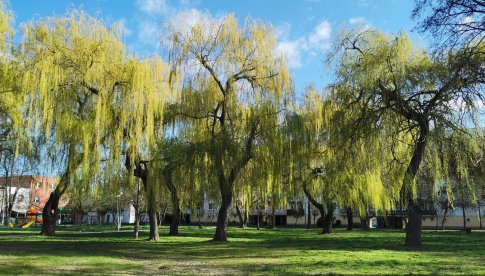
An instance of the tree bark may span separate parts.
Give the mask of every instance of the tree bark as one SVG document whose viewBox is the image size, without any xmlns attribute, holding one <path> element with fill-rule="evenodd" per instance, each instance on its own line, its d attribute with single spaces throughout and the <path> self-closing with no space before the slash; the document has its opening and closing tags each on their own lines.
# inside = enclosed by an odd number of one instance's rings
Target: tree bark
<svg viewBox="0 0 485 276">
<path fill-rule="evenodd" d="M 171 194 L 172 206 L 172 218 L 170 226 L 169 235 L 171 236 L 175 236 L 179 234 L 180 217 L 181 217 L 180 203 L 175 185 L 174 185 L 172 177 L 172 169 L 167 167 L 164 173 L 165 181 L 164 181 L 167 187 Z"/>
<path fill-rule="evenodd" d="M 141 180 L 137 180 L 137 190 L 135 208 L 135 217 L 134 234 L 136 239 L 138 239 L 139 235 L 140 214 L 139 211 L 139 199 L 140 185 L 139 181 Z"/>
<path fill-rule="evenodd" d="M 257 213 L 257 230 L 261 229 L 260 228 L 260 214 L 259 205 L 256 209 Z"/>
<path fill-rule="evenodd" d="M 441 225 L 441 230 L 445 230 L 445 226 L 446 218 L 449 208 L 449 202 L 447 198 L 445 205 L 446 203 L 444 213 Z"/>
<path fill-rule="evenodd" d="M 482 229 L 482 225 L 481 210 L 481 204 L 480 200 L 477 200 L 478 211 L 479 227 L 480 231 Z"/>
<path fill-rule="evenodd" d="M 331 200 L 330 201 L 329 199 L 330 203 L 326 204 L 330 206 L 329 211 L 328 209 L 326 213 L 324 205 L 316 201 L 310 193 L 307 188 L 305 184 L 303 188 L 303 189 L 306 196 L 310 203 L 314 206 L 318 209 L 322 218 L 323 224 L 323 229 L 322 234 L 327 234 L 331 233 L 331 230 L 332 226 L 330 221 L 330 226 L 328 226 L 328 217 L 326 216 L 329 216 L 331 221 L 333 221 L 333 208 Z M 309 215 L 308 220 L 311 224 L 311 216 L 309 211 Z M 309 204 L 308 208 L 310 209 L 310 204 Z"/>
<path fill-rule="evenodd" d="M 368 230 L 370 229 L 368 221 L 368 217 L 366 214 L 365 216 L 360 218 L 361 228 L 363 230 Z"/>
<path fill-rule="evenodd" d="M 148 194 L 148 201 L 147 199 L 148 206 L 149 220 L 150 222 L 149 241 L 159 241 L 159 235 L 157 213 L 158 206 L 157 201 L 157 195 L 153 190 L 154 187 L 147 187 L 148 183 L 144 185 Z"/>
<path fill-rule="evenodd" d="M 327 211 L 326 213 L 323 209 L 323 207 L 320 211 L 323 218 L 323 230 L 322 234 L 331 234 L 332 232 L 333 220 L 334 210 L 334 206 L 332 202 L 326 203 Z M 322 212 L 323 210 L 323 214 Z"/>
<path fill-rule="evenodd" d="M 148 212 L 150 229 L 148 241 L 159 241 L 159 236 L 157 214 L 157 209 L 158 209 L 156 187 L 151 187 L 148 182 L 148 161 L 138 161 L 133 163 L 134 166 L 133 171 L 134 175 L 142 180 L 143 185 L 147 198 Z M 129 154 L 127 154 L 125 161 L 125 166 L 130 172 L 132 166 Z"/>
<path fill-rule="evenodd" d="M 70 145 L 68 152 L 67 159 L 67 167 L 58 184 L 55 189 L 51 193 L 48 200 L 45 205 L 43 209 L 43 220 L 42 229 L 40 234 L 46 236 L 55 236 L 55 228 L 57 220 L 59 200 L 66 190 L 70 182 L 70 176 L 71 172 L 75 170 L 81 161 L 81 159 L 74 156 L 74 145 Z"/>
<path fill-rule="evenodd" d="M 353 212 L 351 207 L 347 207 L 347 230 L 349 230 L 349 231 L 353 229 Z"/>
<path fill-rule="evenodd" d="M 467 226 L 466 219 L 466 215 L 465 206 L 463 202 L 462 204 L 462 209 L 463 225 L 463 230 L 466 231 Z"/>
<path fill-rule="evenodd" d="M 58 206 L 59 200 L 61 196 L 57 189 L 52 192 L 51 192 L 50 196 L 43 209 L 43 222 L 42 226 L 41 235 L 48 236 L 54 236 L 55 234 L 55 228 L 57 219 L 58 211 Z"/>
<path fill-rule="evenodd" d="M 271 221 L 271 229 L 275 229 L 276 227 L 275 222 L 276 224 L 275 214 L 275 210 L 274 206 L 272 206 L 272 210 Z"/>
<path fill-rule="evenodd" d="M 228 215 L 230 206 L 232 202 L 233 194 L 231 193 L 233 192 L 228 189 L 223 189 L 221 190 L 222 198 L 221 205 L 218 213 L 216 230 L 215 234 L 213 238 L 213 241 L 227 241 L 227 235 Z"/>
<path fill-rule="evenodd" d="M 244 154 L 231 169 L 228 177 L 226 179 L 226 173 L 224 172 L 223 157 L 221 152 L 216 153 L 214 157 L 215 165 L 217 169 L 218 182 L 221 195 L 221 206 L 219 210 L 216 229 L 213 239 L 213 241 L 227 241 L 227 229 L 229 209 L 232 203 L 233 197 L 233 187 L 237 176 L 241 170 L 245 167 L 252 157 L 252 150 L 253 142 L 256 136 L 256 132 L 258 124 L 254 124 L 245 143 L 244 150 Z M 225 114 L 223 104 L 223 109 L 221 117 L 221 125 L 223 129 L 223 134 L 225 128 L 223 123 Z M 215 144 L 215 140 L 213 140 L 213 145 Z"/>
<path fill-rule="evenodd" d="M 408 223 L 406 226 L 406 234 L 405 245 L 409 247 L 417 247 L 421 245 L 422 221 L 422 212 L 421 208 L 418 204 L 420 198 L 414 198 L 412 190 L 413 184 L 421 163 L 424 158 L 425 149 L 429 131 L 429 125 L 427 121 L 421 120 L 420 123 L 420 133 L 414 149 L 412 157 L 408 165 L 401 190 L 401 197 L 407 198 L 408 212 Z"/>
<path fill-rule="evenodd" d="M 241 212 L 239 207 L 237 205 L 236 207 L 236 212 L 239 219 L 240 224 L 240 228 L 244 228 L 243 229 L 247 227 L 247 222 L 246 213 L 245 211 L 244 218 Z"/>
<path fill-rule="evenodd" d="M 311 228 L 311 211 L 310 213 L 311 207 L 310 203 L 308 200 L 307 207 L 307 223 L 306 228 Z"/>
<path fill-rule="evenodd" d="M 421 245 L 422 239 L 421 241 L 422 227 L 422 211 L 414 202 L 408 203 L 408 214 L 409 212 L 408 222 L 406 228 L 406 234 L 405 245 L 409 247 L 416 247 Z"/>
</svg>

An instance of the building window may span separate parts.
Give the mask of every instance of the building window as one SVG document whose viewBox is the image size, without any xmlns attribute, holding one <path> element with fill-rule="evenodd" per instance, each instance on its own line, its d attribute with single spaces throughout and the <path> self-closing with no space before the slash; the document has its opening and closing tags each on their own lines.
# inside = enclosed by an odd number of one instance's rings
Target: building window
<svg viewBox="0 0 485 276">
<path fill-rule="evenodd" d="M 55 185 L 53 184 L 55 183 L 49 183 L 49 188 L 51 191 L 54 190 Z"/>
<path fill-rule="evenodd" d="M 62 206 L 63 205 L 66 205 L 67 203 L 67 198 L 63 198 L 61 201 Z"/>
<path fill-rule="evenodd" d="M 34 199 L 34 203 L 37 204 L 41 203 L 40 202 L 40 199 L 37 195 Z"/>
<path fill-rule="evenodd" d="M 40 182 L 36 182 L 35 188 L 37 189 L 41 189 L 42 185 L 42 183 Z"/>
<path fill-rule="evenodd" d="M 211 210 L 215 209 L 214 208 L 213 204 L 211 201 L 208 205 L 208 209 Z"/>
</svg>

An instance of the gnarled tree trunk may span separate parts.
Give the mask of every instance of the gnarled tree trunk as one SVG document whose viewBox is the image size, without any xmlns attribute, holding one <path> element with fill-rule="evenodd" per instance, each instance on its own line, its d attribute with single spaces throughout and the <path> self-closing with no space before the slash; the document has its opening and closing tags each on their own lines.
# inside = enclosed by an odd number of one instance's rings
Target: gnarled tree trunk
<svg viewBox="0 0 485 276">
<path fill-rule="evenodd" d="M 221 195 L 221 204 L 218 215 L 216 230 L 212 241 L 227 241 L 227 230 L 229 209 L 232 203 L 233 197 L 233 189 L 236 178 L 239 173 L 248 163 L 252 157 L 252 151 L 253 142 L 256 136 L 256 132 L 258 125 L 257 123 L 252 126 L 249 136 L 246 141 L 244 149 L 244 154 L 231 169 L 228 177 L 226 179 L 226 174 L 224 170 L 223 161 L 223 157 L 221 152 L 216 153 L 214 157 L 215 165 L 217 169 L 218 182 Z M 224 118 L 225 114 L 223 109 L 220 121 L 224 130 Z M 214 140 L 212 145 L 215 145 Z"/>
<path fill-rule="evenodd" d="M 232 189 L 221 189 L 221 205 L 218 214 L 217 221 L 216 230 L 215 234 L 213 238 L 213 241 L 227 241 L 227 233 L 228 217 L 230 205 L 231 205 L 233 196 Z"/>
<path fill-rule="evenodd" d="M 68 150 L 67 163 L 67 167 L 58 184 L 55 189 L 51 193 L 48 200 L 44 206 L 43 211 L 43 222 L 42 226 L 41 235 L 50 236 L 55 236 L 55 229 L 57 220 L 59 200 L 64 193 L 68 187 L 70 180 L 70 173 L 75 170 L 80 163 L 82 159 L 74 157 L 74 147 L 75 146 L 71 145 Z"/>
<path fill-rule="evenodd" d="M 331 202 L 328 204 L 330 207 L 328 211 L 329 212 L 325 212 L 325 208 L 324 205 L 316 201 L 310 193 L 307 188 L 305 184 L 303 187 L 304 193 L 307 197 L 309 201 L 314 206 L 318 209 L 322 218 L 323 224 L 323 228 L 322 233 L 325 234 L 330 234 L 331 232 L 333 217 L 333 207 Z M 328 219 L 330 216 L 330 225 L 328 225 Z M 311 223 L 311 218 L 309 215 L 309 220 Z"/>
<path fill-rule="evenodd" d="M 60 192 L 57 189 L 52 192 L 51 192 L 50 196 L 43 209 L 43 222 L 42 227 L 41 234 L 45 236 L 54 236 L 55 234 L 55 228 L 57 220 L 59 200 L 61 196 Z"/>
<path fill-rule="evenodd" d="M 401 196 L 407 199 L 408 215 L 408 222 L 406 226 L 406 232 L 405 245 L 409 247 L 417 247 L 421 245 L 422 221 L 422 210 L 419 204 L 419 198 L 414 198 L 412 190 L 414 180 L 417 174 L 420 165 L 424 157 L 427 135 L 428 137 L 429 127 L 428 122 L 422 121 L 420 123 L 420 133 L 410 162 L 407 168 L 403 183 L 401 190 Z"/>
</svg>

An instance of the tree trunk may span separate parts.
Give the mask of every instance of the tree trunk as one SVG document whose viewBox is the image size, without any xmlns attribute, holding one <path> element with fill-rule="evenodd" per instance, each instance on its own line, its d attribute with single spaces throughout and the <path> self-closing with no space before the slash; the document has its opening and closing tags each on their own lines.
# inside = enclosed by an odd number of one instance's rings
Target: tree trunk
<svg viewBox="0 0 485 276">
<path fill-rule="evenodd" d="M 466 231 L 467 225 L 466 220 L 466 216 L 465 207 L 463 203 L 462 208 L 463 224 L 463 230 Z"/>
<path fill-rule="evenodd" d="M 479 227 L 480 231 L 482 229 L 482 225 L 481 210 L 481 204 L 480 200 L 477 200 L 478 212 Z"/>
<path fill-rule="evenodd" d="M 57 189 L 52 192 L 51 192 L 50 196 L 43 209 L 43 222 L 42 226 L 41 235 L 48 236 L 54 236 L 55 234 L 55 228 L 57 219 L 58 211 L 58 205 L 61 194 L 60 195 Z"/>
<path fill-rule="evenodd" d="M 369 218 L 367 209 L 366 208 L 364 215 L 360 214 L 360 219 L 361 229 L 364 230 L 368 230 L 370 229 L 369 222 Z"/>
<path fill-rule="evenodd" d="M 306 228 L 311 228 L 311 206 L 309 201 L 308 200 L 307 209 L 307 223 Z"/>
<path fill-rule="evenodd" d="M 447 198 L 446 203 L 444 213 L 441 225 L 441 230 L 445 230 L 445 224 L 446 218 L 449 208 L 449 202 Z"/>
<path fill-rule="evenodd" d="M 159 241 L 159 237 L 158 228 L 157 218 L 156 211 L 154 212 L 150 207 L 149 214 L 150 226 L 149 237 L 148 241 Z"/>
<path fill-rule="evenodd" d="M 276 227 L 275 222 L 276 224 L 275 214 L 275 210 L 274 206 L 272 206 L 272 210 L 271 221 L 271 229 L 275 229 Z"/>
<path fill-rule="evenodd" d="M 304 193 L 311 204 L 319 210 L 322 219 L 323 229 L 322 233 L 325 234 L 330 234 L 332 231 L 333 216 L 334 208 L 333 204 L 331 199 L 329 199 L 329 203 L 327 203 L 327 213 L 325 210 L 325 206 L 315 200 L 307 189 L 306 185 L 303 186 Z M 311 215 L 309 211 L 308 221 L 311 223 Z M 308 210 L 310 210 L 310 203 L 308 206 Z"/>
<path fill-rule="evenodd" d="M 159 236 L 157 216 L 157 212 L 158 206 L 157 201 L 158 191 L 157 187 L 152 187 L 153 184 L 149 186 L 148 177 L 148 162 L 143 162 L 139 161 L 134 163 L 133 172 L 135 176 L 141 179 L 147 198 L 147 208 L 150 228 L 148 241 L 159 241 Z M 129 155 L 127 155 L 125 161 L 125 167 L 131 172 L 131 163 Z"/>
<path fill-rule="evenodd" d="M 408 203 L 408 222 L 406 228 L 406 234 L 405 245 L 409 247 L 417 247 L 421 245 L 422 222 L 422 210 L 413 202 Z"/>
<path fill-rule="evenodd" d="M 260 214 L 259 205 L 256 209 L 257 213 L 257 230 L 261 229 L 260 228 Z"/>
<path fill-rule="evenodd" d="M 167 187 L 171 194 L 172 206 L 172 218 L 170 226 L 169 235 L 171 236 L 175 236 L 179 234 L 178 230 L 180 223 L 181 212 L 180 209 L 180 203 L 175 185 L 173 184 L 172 173 L 172 169 L 168 167 L 167 166 L 164 173 L 165 181 L 164 181 Z"/>
<path fill-rule="evenodd" d="M 136 239 L 138 239 L 139 235 L 140 214 L 139 211 L 139 200 L 140 184 L 140 180 L 137 180 L 137 190 L 135 208 L 135 217 L 134 234 Z"/>
<path fill-rule="evenodd" d="M 241 212 L 239 207 L 237 205 L 236 207 L 236 212 L 240 222 L 240 228 L 244 228 L 243 229 L 247 227 L 247 224 L 246 213 L 244 214 L 244 218 Z"/>
<path fill-rule="evenodd" d="M 158 221 L 157 220 L 157 211 L 158 207 L 157 202 L 157 195 L 154 191 L 152 186 L 152 189 L 145 189 L 148 193 L 148 211 L 150 227 L 149 236 L 149 241 L 159 241 Z"/>
<path fill-rule="evenodd" d="M 352 230 L 353 226 L 353 212 L 351 207 L 348 207 L 347 210 L 347 230 Z"/>
<path fill-rule="evenodd" d="M 323 218 L 322 223 L 323 221 L 323 230 L 322 234 L 331 234 L 332 232 L 334 210 L 334 206 L 332 202 L 331 202 L 327 204 L 327 210 L 326 214 L 325 211 L 322 207 L 322 210 L 320 210 L 322 218 Z"/>
<path fill-rule="evenodd" d="M 225 189 L 221 188 L 221 199 L 222 199 L 220 208 L 218 213 L 216 230 L 215 234 L 213 238 L 213 241 L 227 241 L 227 231 L 228 219 L 229 209 L 232 202 L 233 195 L 232 193 L 232 189 Z"/>
<path fill-rule="evenodd" d="M 179 233 L 179 229 L 181 213 L 179 206 L 178 208 L 178 204 L 177 202 L 177 207 L 174 206 L 171 224 L 170 225 L 169 235 L 172 236 L 177 236 Z"/>
<path fill-rule="evenodd" d="M 406 198 L 408 206 L 408 223 L 406 226 L 406 232 L 405 245 L 409 247 L 416 247 L 421 245 L 422 221 L 422 211 L 418 203 L 419 198 L 414 198 L 414 194 L 413 189 L 414 181 L 424 156 L 429 130 L 429 123 L 422 118 L 420 118 L 420 127 L 419 129 L 420 133 L 414 149 L 412 157 L 406 171 L 401 189 L 401 198 Z"/>
</svg>

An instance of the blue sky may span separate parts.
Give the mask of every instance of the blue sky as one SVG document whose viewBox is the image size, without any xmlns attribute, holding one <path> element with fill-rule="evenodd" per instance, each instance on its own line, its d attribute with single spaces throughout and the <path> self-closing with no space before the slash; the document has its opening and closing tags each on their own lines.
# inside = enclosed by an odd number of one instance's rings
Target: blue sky
<svg viewBox="0 0 485 276">
<path fill-rule="evenodd" d="M 414 4 L 413 0 L 282 0 L 230 0 L 205 0 L 41 0 L 11 0 L 11 7 L 15 15 L 16 24 L 44 16 L 62 15 L 70 8 L 82 8 L 91 14 L 96 15 L 109 24 L 116 22 L 123 24 L 125 30 L 123 39 L 131 51 L 144 55 L 159 52 L 157 45 L 162 23 L 171 20 L 185 22 L 208 15 L 218 17 L 228 13 L 234 13 L 241 22 L 248 16 L 270 23 L 277 29 L 280 50 L 287 54 L 298 95 L 302 92 L 307 85 L 312 84 L 319 89 L 331 81 L 331 77 L 323 64 L 325 53 L 341 27 L 349 28 L 360 24 L 373 27 L 387 32 L 398 33 L 401 29 L 411 31 L 415 25 L 410 16 Z M 423 38 L 412 32 L 411 37 L 419 44 L 425 44 Z"/>
</svg>

